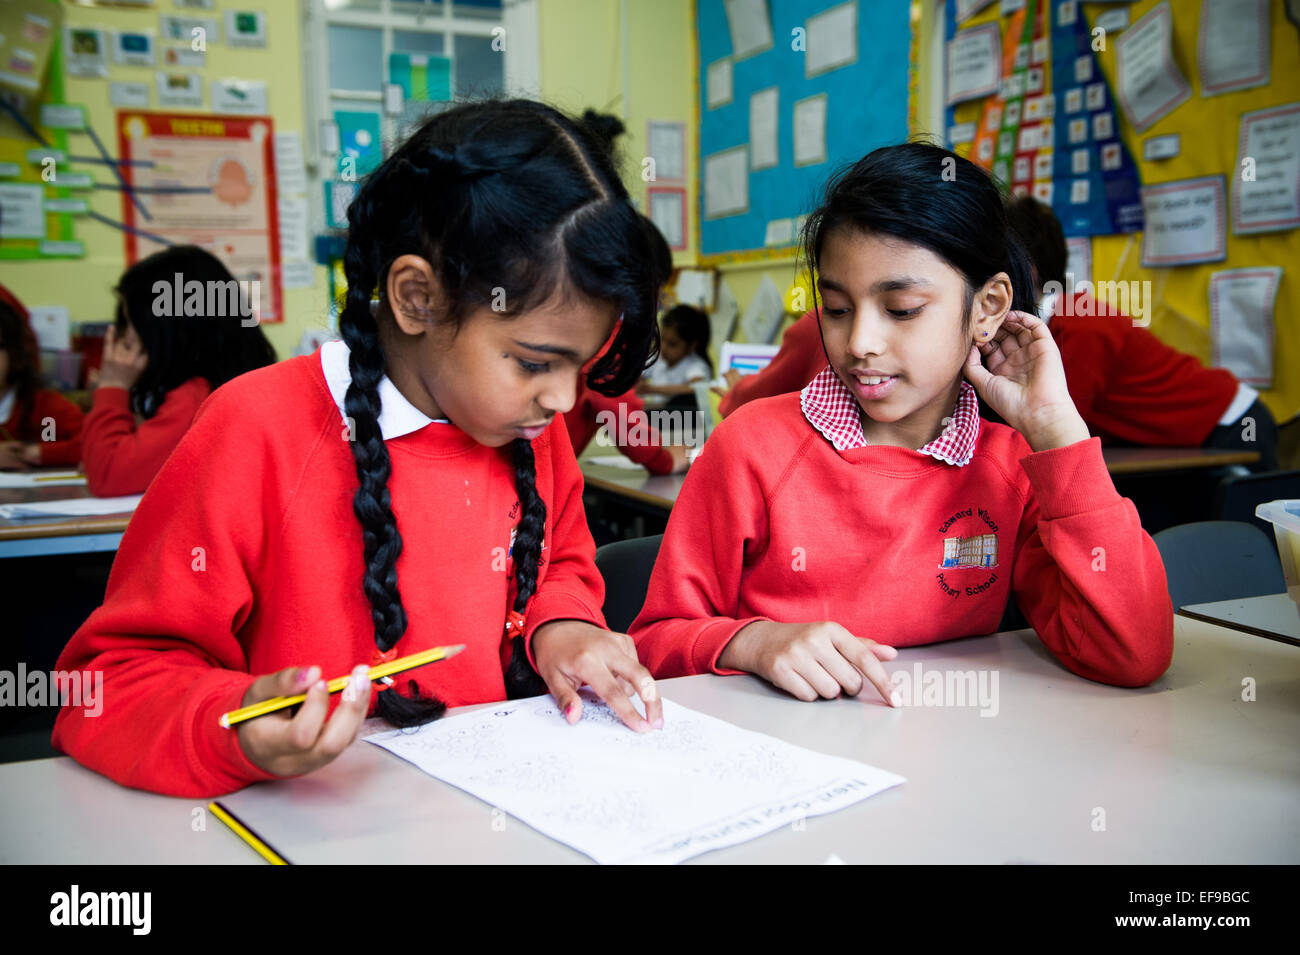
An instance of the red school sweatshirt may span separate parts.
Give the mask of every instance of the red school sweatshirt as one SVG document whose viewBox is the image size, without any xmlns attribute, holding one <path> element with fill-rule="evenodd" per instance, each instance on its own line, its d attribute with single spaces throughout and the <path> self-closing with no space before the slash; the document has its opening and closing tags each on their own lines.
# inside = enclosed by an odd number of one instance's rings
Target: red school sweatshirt
<svg viewBox="0 0 1300 955">
<path fill-rule="evenodd" d="M 1172 609 L 1160 556 L 1130 501 L 1116 494 L 1095 439 L 1034 454 L 1020 434 L 1007 426 L 981 421 L 972 460 L 962 468 L 904 448 L 876 445 L 839 452 L 805 419 L 797 393 L 751 402 L 720 424 L 688 473 L 669 520 L 643 609 L 629 630 L 642 662 L 659 678 L 720 670 L 717 657 L 739 629 L 755 621 L 807 622 L 833 620 L 859 636 L 902 648 L 995 631 L 1011 594 L 1048 649 L 1072 672 L 1096 681 L 1126 686 L 1146 685 L 1166 671 L 1172 656 Z"/>
<path fill-rule="evenodd" d="M 828 363 L 822 340 L 816 310 L 806 312 L 784 332 L 779 352 L 765 368 L 753 374 L 744 376 L 721 400 L 720 414 L 725 418 L 747 402 L 761 398 L 800 390 L 812 380 Z"/>
<path fill-rule="evenodd" d="M 1146 328 L 1132 326 L 1132 320 L 1083 292 L 1072 297 L 1067 315 L 1060 301 L 1048 326 L 1059 347 L 1071 397 L 1092 432 L 1104 438 L 1137 444 L 1164 446 L 1199 446 L 1205 441 L 1235 397 L 1239 383 L 1226 369 L 1205 367 L 1198 359 L 1167 346 Z"/>
<path fill-rule="evenodd" d="M 370 607 L 363 592 L 362 533 L 352 505 L 358 482 L 341 412 L 328 391 L 319 352 L 246 373 L 214 392 L 145 495 L 125 534 L 110 576 L 105 601 L 76 633 L 58 661 L 58 669 L 103 672 L 103 714 L 89 718 L 82 708 L 64 707 L 52 737 L 58 749 L 124 785 L 180 796 L 219 795 L 272 776 L 248 762 L 233 731 L 219 727 L 219 716 L 238 707 L 253 678 L 292 666 L 320 665 L 326 678 L 343 675 L 375 653 Z M 393 466 L 388 486 L 403 545 L 396 569 L 409 627 L 395 648 L 400 656 L 443 644 L 466 643 L 459 656 L 399 676 L 400 688 L 410 679 L 451 706 L 502 700 L 505 693 L 500 651 L 513 578 L 508 549 L 520 515 L 509 448 L 482 447 L 454 425 L 431 423 L 386 442 Z M 603 588 L 581 502 L 581 478 L 562 423 L 557 420 L 533 442 L 537 488 L 548 508 L 538 588 L 526 611 L 525 639 L 547 620 L 576 619 L 602 626 Z"/>
<path fill-rule="evenodd" d="M 580 456 L 600 428 L 599 414 L 609 413 L 617 423 L 628 420 L 635 422 L 637 416 L 646 414 L 644 403 L 633 389 L 614 397 L 605 396 L 588 388 L 584 379 L 580 384 L 578 396 L 574 407 L 563 416 L 575 454 Z M 618 435 L 611 435 L 619 451 L 630 460 L 647 468 L 652 474 L 663 475 L 671 472 L 673 465 L 672 455 L 662 447 L 658 433 L 651 430 L 647 443 L 617 443 Z"/>
<path fill-rule="evenodd" d="M 76 404 L 57 392 L 47 389 L 37 389 L 30 407 L 24 407 L 17 399 L 9 419 L 0 423 L 0 441 L 16 440 L 40 446 L 40 466 L 75 466 L 82 458 L 84 414 Z M 47 419 L 54 424 L 54 441 L 43 440 Z"/>
<path fill-rule="evenodd" d="M 129 390 L 116 387 L 100 387 L 95 390 L 91 412 L 86 418 L 83 439 L 83 466 L 89 490 L 96 496 L 107 497 L 138 494 L 144 492 L 193 422 L 200 406 L 211 392 L 208 380 L 197 376 L 168 392 L 154 416 L 138 424 L 131 409 Z"/>
</svg>

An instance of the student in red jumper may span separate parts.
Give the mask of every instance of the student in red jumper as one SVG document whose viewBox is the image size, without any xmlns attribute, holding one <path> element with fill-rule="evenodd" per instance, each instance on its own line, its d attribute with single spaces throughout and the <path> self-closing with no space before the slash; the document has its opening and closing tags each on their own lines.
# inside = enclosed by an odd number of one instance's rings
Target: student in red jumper
<svg viewBox="0 0 1300 955">
<path fill-rule="evenodd" d="M 877 149 L 835 179 L 804 231 L 806 255 L 819 277 L 824 341 L 831 364 L 800 392 L 751 402 L 721 423 L 688 474 L 670 517 L 644 608 L 630 629 L 642 658 L 657 676 L 752 671 L 805 701 L 873 688 L 897 706 L 897 691 L 883 665 L 903 647 L 995 631 L 1012 595 L 1049 650 L 1074 674 L 1126 687 L 1148 684 L 1165 671 L 1172 655 L 1172 613 L 1162 563 L 1132 504 L 1115 492 L 1099 449 L 1069 398 L 1058 352 L 1045 325 L 1031 314 L 1029 261 L 1007 226 L 1000 193 L 983 170 L 943 149 L 916 143 Z M 976 392 L 1011 425 L 980 420 Z"/>
<path fill-rule="evenodd" d="M 1162 446 L 1199 446 L 1259 451 L 1261 459 L 1255 470 L 1276 469 L 1277 425 L 1255 389 L 1238 381 L 1227 369 L 1207 367 L 1194 357 L 1177 351 L 1125 316 L 1083 291 L 1065 297 L 1075 283 L 1066 279 L 1068 252 L 1061 224 L 1050 208 L 1029 196 L 1008 200 L 1008 218 L 1032 258 L 1036 290 L 1042 294 L 1039 310 L 1061 352 L 1072 400 L 1093 432 L 1108 442 Z"/>
<path fill-rule="evenodd" d="M 353 741 L 369 711 L 400 727 L 429 722 L 449 707 L 550 691 L 571 723 L 582 715 L 578 688 L 587 683 L 638 732 L 662 723 L 662 704 L 628 637 L 604 629 L 602 585 L 582 507 L 582 481 L 560 417 L 574 402 L 579 374 L 623 315 L 618 335 L 589 378 L 614 394 L 630 388 L 656 343 L 655 301 L 666 276 L 647 266 L 650 222 L 636 212 L 610 161 L 571 120 L 537 102 L 514 100 L 456 106 L 431 118 L 365 180 L 350 206 L 340 342 L 248 374 L 215 391 L 146 494 L 122 541 L 104 602 L 66 647 L 59 669 L 103 671 L 103 712 L 97 719 L 65 706 L 53 742 L 79 761 L 126 785 L 189 797 L 229 791 L 255 781 L 305 773 L 330 761 Z M 466 644 L 459 656 L 405 674 L 380 693 L 367 680 L 368 665 L 445 644 Z M 222 729 L 222 712 L 294 691 L 308 694 L 302 707 Z M 323 677 L 353 674 L 342 699 L 329 696 Z M 646 702 L 646 718 L 637 715 L 628 694 Z"/>
<path fill-rule="evenodd" d="M 239 375 L 275 362 L 275 352 L 257 323 L 251 286 L 245 293 L 220 260 L 196 246 L 174 246 L 151 255 L 125 270 L 115 291 L 118 299 L 115 325 L 108 330 L 91 410 L 85 422 L 83 465 L 90 491 L 99 497 L 143 493 L 190 426 L 198 410 L 211 391 Z"/>
<path fill-rule="evenodd" d="M 83 412 L 71 401 L 54 391 L 39 387 L 39 350 L 27 310 L 7 288 L 0 286 L 0 470 L 23 470 L 35 466 L 74 466 L 80 461 Z"/>
</svg>

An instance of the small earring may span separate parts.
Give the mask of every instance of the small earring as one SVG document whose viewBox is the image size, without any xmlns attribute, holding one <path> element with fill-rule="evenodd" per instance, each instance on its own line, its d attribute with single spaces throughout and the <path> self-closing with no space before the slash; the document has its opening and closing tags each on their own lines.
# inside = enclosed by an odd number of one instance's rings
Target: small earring
<svg viewBox="0 0 1300 955">
<path fill-rule="evenodd" d="M 987 337 L 988 333 L 987 331 L 981 333 L 982 337 Z"/>
</svg>

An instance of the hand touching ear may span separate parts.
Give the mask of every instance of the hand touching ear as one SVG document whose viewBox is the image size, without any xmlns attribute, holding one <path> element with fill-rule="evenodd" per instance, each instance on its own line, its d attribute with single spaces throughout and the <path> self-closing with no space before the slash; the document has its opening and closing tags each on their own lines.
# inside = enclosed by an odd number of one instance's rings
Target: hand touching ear
<svg viewBox="0 0 1300 955">
<path fill-rule="evenodd" d="M 1069 394 L 1059 351 L 1046 324 L 1038 318 L 1023 312 L 1010 311 L 989 342 L 976 341 L 971 347 L 964 372 L 983 400 L 1023 435 L 1035 452 L 1063 446 L 1088 439 L 1089 433 Z"/>
</svg>

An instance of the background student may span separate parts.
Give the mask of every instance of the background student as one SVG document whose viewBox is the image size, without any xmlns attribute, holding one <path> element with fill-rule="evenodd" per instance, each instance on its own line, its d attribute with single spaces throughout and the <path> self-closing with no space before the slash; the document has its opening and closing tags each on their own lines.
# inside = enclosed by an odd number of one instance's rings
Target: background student
<svg viewBox="0 0 1300 955">
<path fill-rule="evenodd" d="M 694 393 L 694 383 L 711 380 L 714 369 L 708 353 L 710 338 L 710 323 L 707 315 L 699 309 L 686 305 L 677 305 L 667 311 L 661 319 L 661 337 L 659 358 L 645 373 L 636 389 L 650 407 L 671 407 L 689 411 L 699 410 Z"/>
<path fill-rule="evenodd" d="M 40 387 L 40 358 L 37 340 L 31 327 L 29 312 L 8 289 L 0 285 L 0 470 L 22 470 L 36 466 L 74 466 L 81 460 L 83 413 L 77 405 L 55 391 Z"/>
<path fill-rule="evenodd" d="M 237 305 L 231 292 L 240 286 L 218 258 L 195 246 L 175 246 L 155 253 L 125 270 L 116 289 L 117 305 L 115 324 L 108 330 L 91 410 L 85 421 L 83 464 L 90 491 L 101 497 L 143 493 L 190 426 L 202 402 L 215 389 L 239 375 L 275 362 L 275 352 L 258 324 L 250 324 L 251 295 Z M 200 290 L 197 298 L 189 298 L 193 289 Z"/>
<path fill-rule="evenodd" d="M 560 416 L 573 405 L 581 371 L 620 327 L 588 380 L 613 395 L 630 388 L 654 346 L 656 297 L 667 276 L 656 269 L 647 220 L 636 211 L 607 157 L 574 122 L 539 102 L 512 100 L 455 106 L 429 119 L 364 181 L 350 205 L 342 341 L 240 377 L 215 392 L 150 487 L 123 538 L 105 601 L 67 645 L 59 669 L 102 671 L 105 707 L 97 719 L 69 706 L 60 712 L 53 743 L 82 763 L 128 786 L 187 796 L 226 792 L 256 781 L 311 772 L 350 745 L 369 711 L 397 726 L 422 725 L 452 706 L 548 692 L 571 723 L 582 716 L 581 686 L 588 684 L 638 732 L 662 724 L 662 703 L 628 636 L 607 631 L 601 612 L 604 592 L 582 506 L 582 479 Z M 466 644 L 464 652 L 375 690 L 367 679 L 368 665 L 452 642 Z M 308 694 L 296 715 L 281 711 L 223 730 L 218 718 L 234 708 L 290 693 Z M 323 678 L 352 672 L 342 699 L 329 697 Z M 628 694 L 640 694 L 646 718 L 636 712 Z M 503 288 L 509 312 L 493 310 Z"/>
<path fill-rule="evenodd" d="M 1255 389 L 1238 381 L 1227 369 L 1207 367 L 1194 357 L 1175 350 L 1107 304 L 1096 301 L 1087 290 L 1065 295 L 1076 284 L 1066 278 L 1068 251 L 1062 228 L 1051 208 L 1028 196 L 1008 199 L 1008 219 L 1026 246 L 1033 262 L 1040 317 L 1047 323 L 1059 348 L 1072 400 L 1091 430 L 1105 441 L 1140 445 L 1199 446 L 1259 451 L 1258 471 L 1276 469 L 1277 426 Z M 1055 288 L 1045 295 L 1044 286 Z"/>
</svg>

